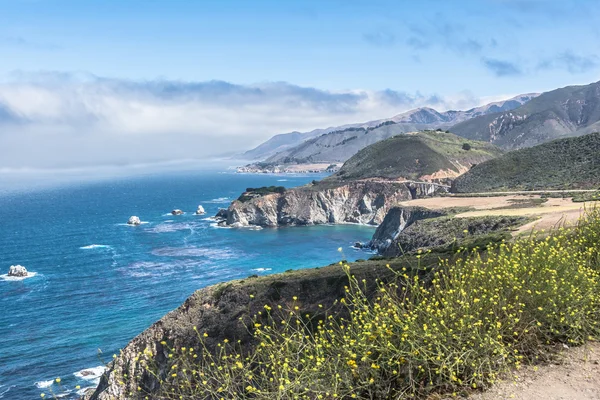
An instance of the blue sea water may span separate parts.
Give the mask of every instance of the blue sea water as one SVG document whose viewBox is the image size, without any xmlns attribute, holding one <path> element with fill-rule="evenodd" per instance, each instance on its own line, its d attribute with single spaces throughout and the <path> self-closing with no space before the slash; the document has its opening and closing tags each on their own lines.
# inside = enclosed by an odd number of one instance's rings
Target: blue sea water
<svg viewBox="0 0 600 400">
<path fill-rule="evenodd" d="M 290 176 L 260 175 L 244 175 L 221 171 L 204 171 L 142 176 L 26 192 L 0 194 L 0 274 L 6 274 L 10 265 L 21 264 L 37 275 L 21 281 L 0 280 L 0 399 L 39 399 L 42 392 L 76 399 L 76 384 L 83 388 L 93 386 L 102 364 L 98 356 L 98 348 L 102 351 L 101 359 L 108 361 L 135 336 L 169 311 L 177 307 L 195 290 L 221 281 L 328 264 L 340 260 L 339 246 L 344 249 L 343 257 L 350 260 L 368 257 L 365 253 L 351 248 L 352 242 L 369 240 L 374 230 L 370 227 L 351 225 L 301 227 L 255 230 L 218 228 L 209 218 L 246 188 L 270 185 L 297 186 L 321 177 L 313 175 Z M 125 225 L 130 215 L 137 215 L 146 223 L 136 227 Z M 208 213 L 203 216 L 192 215 L 200 203 Z M 173 216 L 168 213 L 175 208 L 185 210 L 185 215 Z M 55 377 L 62 377 L 61 386 L 50 384 Z M 97 374 L 82 376 L 81 371 L 90 369 Z"/>
</svg>

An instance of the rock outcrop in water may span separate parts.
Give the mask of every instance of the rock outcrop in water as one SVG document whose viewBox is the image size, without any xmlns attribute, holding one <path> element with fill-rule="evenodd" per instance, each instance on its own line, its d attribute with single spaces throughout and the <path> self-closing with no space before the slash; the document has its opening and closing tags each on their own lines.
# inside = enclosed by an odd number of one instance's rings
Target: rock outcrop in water
<svg viewBox="0 0 600 400">
<path fill-rule="evenodd" d="M 179 209 L 175 209 L 171 211 L 171 214 L 174 215 L 182 215 L 185 213 L 181 210 Z"/>
<path fill-rule="evenodd" d="M 197 215 L 204 215 L 206 212 L 203 206 L 202 205 L 198 205 L 197 209 L 195 213 Z"/>
<path fill-rule="evenodd" d="M 371 241 L 367 243 L 364 247 L 368 247 L 382 254 L 388 249 L 401 233 L 410 225 L 419 220 L 433 218 L 445 215 L 441 212 L 419 207 L 398 207 L 391 208 L 385 217 L 384 221 L 380 224 L 375 232 Z"/>
<path fill-rule="evenodd" d="M 19 265 L 13 265 L 9 267 L 8 276 L 11 277 L 27 277 L 28 273 L 27 269 L 23 266 Z"/>
<path fill-rule="evenodd" d="M 235 200 L 230 206 L 226 213 L 219 214 L 224 219 L 220 224 L 237 227 L 256 225 L 270 227 L 289 225 L 310 225 L 332 223 L 355 223 L 377 225 L 382 222 L 388 210 L 397 203 L 440 190 L 440 185 L 425 183 L 418 183 L 422 190 L 417 190 L 412 188 L 413 183 L 401 182 L 363 180 L 350 182 L 342 184 L 306 186 L 288 190 L 284 193 L 272 193 L 245 201 Z"/>
<path fill-rule="evenodd" d="M 141 223 L 141 221 L 139 217 L 135 216 L 131 216 L 128 221 L 127 224 L 130 225 L 140 225 Z"/>
</svg>

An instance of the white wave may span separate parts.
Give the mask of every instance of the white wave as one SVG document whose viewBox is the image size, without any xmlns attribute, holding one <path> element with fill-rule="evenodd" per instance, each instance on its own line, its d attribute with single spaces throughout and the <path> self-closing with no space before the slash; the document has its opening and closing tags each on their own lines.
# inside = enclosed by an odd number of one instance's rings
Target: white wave
<svg viewBox="0 0 600 400">
<path fill-rule="evenodd" d="M 35 382 L 35 386 L 38 388 L 42 389 L 50 387 L 54 382 L 54 380 L 52 379 L 50 380 Z"/>
<path fill-rule="evenodd" d="M 70 395 L 72 391 L 73 390 L 67 390 L 63 392 L 58 394 L 55 394 L 54 397 L 58 399 L 60 398 L 64 398 Z"/>
<path fill-rule="evenodd" d="M 35 272 L 29 272 L 28 271 L 27 276 L 22 277 L 10 276 L 7 274 L 0 275 L 0 279 L 7 281 L 21 281 L 25 279 L 31 278 L 36 276 L 38 274 Z"/>
<path fill-rule="evenodd" d="M 252 269 L 252 271 L 263 272 L 267 271 L 271 271 L 273 269 L 269 268 L 256 268 Z"/>
<path fill-rule="evenodd" d="M 279 179 L 276 181 L 281 182 L 285 182 L 289 180 L 287 179 Z"/>
<path fill-rule="evenodd" d="M 227 197 L 218 197 L 220 198 L 211 199 L 213 200 L 206 201 L 203 203 L 225 203 L 231 201 L 231 198 Z"/>
<path fill-rule="evenodd" d="M 4 398 L 4 395 L 10 391 L 11 389 L 15 387 L 14 385 L 7 387 L 4 385 L 0 385 L 0 399 Z"/>
<path fill-rule="evenodd" d="M 72 374 L 77 378 L 88 381 L 94 385 L 98 385 L 101 377 L 106 370 L 105 366 L 101 365 L 96 367 L 91 368 L 83 369 Z"/>
<path fill-rule="evenodd" d="M 118 223 L 117 226 L 121 226 L 136 227 L 137 225 L 130 224 L 124 223 Z M 140 225 L 149 224 L 151 223 L 148 221 L 141 221 Z"/>
<path fill-rule="evenodd" d="M 113 247 L 109 245 L 97 244 L 91 244 L 93 245 L 89 245 L 80 247 L 80 249 L 89 249 L 106 248 L 111 248 Z"/>
<path fill-rule="evenodd" d="M 220 229 L 232 229 L 232 227 L 230 226 L 222 226 L 215 222 L 210 224 L 210 227 Z"/>
</svg>

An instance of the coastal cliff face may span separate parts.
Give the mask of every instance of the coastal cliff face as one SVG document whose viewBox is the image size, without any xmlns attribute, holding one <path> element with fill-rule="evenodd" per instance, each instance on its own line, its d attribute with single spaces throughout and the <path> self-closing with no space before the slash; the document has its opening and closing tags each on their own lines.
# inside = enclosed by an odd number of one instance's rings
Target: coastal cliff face
<svg viewBox="0 0 600 400">
<path fill-rule="evenodd" d="M 374 234 L 371 241 L 366 246 L 378 251 L 380 254 L 384 254 L 391 245 L 406 228 L 419 220 L 439 217 L 444 213 L 420 207 L 393 207 L 388 212 L 383 222 L 379 225 Z"/>
<path fill-rule="evenodd" d="M 466 218 L 459 218 L 447 215 L 442 211 L 431 210 L 419 207 L 398 207 L 391 208 L 384 220 L 375 232 L 370 242 L 366 243 L 365 247 L 371 248 L 386 257 L 398 257 L 406 253 L 419 249 L 448 246 L 460 242 L 464 244 L 479 241 L 484 245 L 489 242 L 494 242 L 511 237 L 508 231 L 531 221 L 531 217 L 515 216 L 489 216 Z"/>
<path fill-rule="evenodd" d="M 152 352 L 152 361 L 156 365 L 159 377 L 165 377 L 169 372 L 169 348 L 193 347 L 200 348 L 199 335 L 208 334 L 204 342 L 209 351 L 215 351 L 225 338 L 232 342 L 239 340 L 242 348 L 251 350 L 253 343 L 251 317 L 263 309 L 264 305 L 290 304 L 296 295 L 302 313 L 317 316 L 327 312 L 346 310 L 337 300 L 344 296 L 344 286 L 348 285 L 347 275 L 338 264 L 327 267 L 295 271 L 282 274 L 251 278 L 224 283 L 198 290 L 179 307 L 162 318 L 130 342 L 113 361 L 94 392 L 85 396 L 84 400 L 107 400 L 144 398 L 147 394 L 151 398 L 160 388 L 160 381 L 146 370 L 137 357 L 144 350 Z M 366 279 L 368 283 L 367 293 L 376 293 L 375 279 L 388 280 L 394 273 L 384 265 L 389 263 L 393 269 L 398 269 L 407 264 L 399 259 L 395 261 L 365 261 L 352 264 L 350 272 L 360 279 Z"/>
<path fill-rule="evenodd" d="M 444 188 L 439 185 L 424 183 L 385 182 L 375 181 L 358 181 L 345 184 L 326 186 L 302 187 L 289 190 L 284 193 L 273 193 L 244 202 L 234 201 L 230 206 L 223 224 L 230 226 L 249 226 L 253 225 L 269 227 L 288 225 L 308 225 L 332 223 L 355 223 L 377 225 L 383 221 L 388 210 L 398 202 L 432 194 Z"/>
</svg>

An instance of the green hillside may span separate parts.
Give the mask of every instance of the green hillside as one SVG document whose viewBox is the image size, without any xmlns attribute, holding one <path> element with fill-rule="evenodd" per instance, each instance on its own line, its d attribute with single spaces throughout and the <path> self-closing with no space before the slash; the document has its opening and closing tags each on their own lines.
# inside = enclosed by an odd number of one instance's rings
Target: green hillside
<svg viewBox="0 0 600 400">
<path fill-rule="evenodd" d="M 600 132 L 573 138 L 560 139 L 533 147 L 509 152 L 500 157 L 475 166 L 468 172 L 456 179 L 453 184 L 453 191 L 461 193 L 472 193 L 492 191 L 520 190 L 581 189 L 592 189 L 600 187 Z"/>
<path fill-rule="evenodd" d="M 424 131 L 418 133 L 404 134 L 380 141 L 361 150 L 347 161 L 338 172 L 326 179 L 330 181 L 342 181 L 372 178 L 395 179 L 402 178 L 417 180 L 424 176 L 433 174 L 441 171 L 446 172 L 450 175 L 457 175 L 473 165 L 496 157 L 502 153 L 500 149 L 488 143 L 464 139 L 453 134 L 439 131 Z"/>
</svg>

